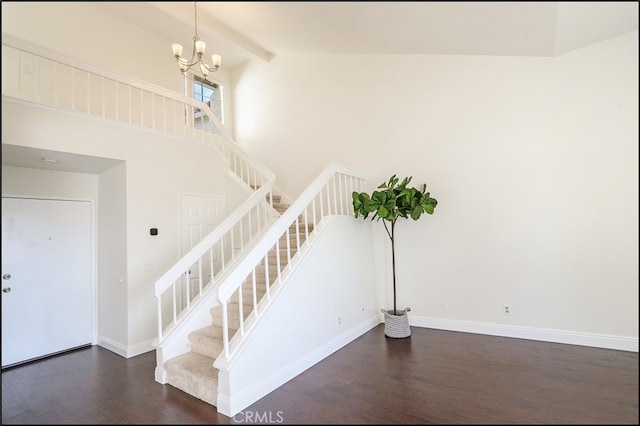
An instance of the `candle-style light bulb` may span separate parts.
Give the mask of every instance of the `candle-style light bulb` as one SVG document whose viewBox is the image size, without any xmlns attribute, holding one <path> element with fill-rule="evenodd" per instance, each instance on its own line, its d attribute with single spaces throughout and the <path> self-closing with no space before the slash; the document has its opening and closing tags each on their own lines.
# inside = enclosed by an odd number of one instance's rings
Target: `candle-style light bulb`
<svg viewBox="0 0 640 426">
<path fill-rule="evenodd" d="M 177 43 L 173 43 L 175 44 L 172 44 L 173 55 L 176 57 L 180 57 L 182 56 L 183 46 Z"/>
</svg>

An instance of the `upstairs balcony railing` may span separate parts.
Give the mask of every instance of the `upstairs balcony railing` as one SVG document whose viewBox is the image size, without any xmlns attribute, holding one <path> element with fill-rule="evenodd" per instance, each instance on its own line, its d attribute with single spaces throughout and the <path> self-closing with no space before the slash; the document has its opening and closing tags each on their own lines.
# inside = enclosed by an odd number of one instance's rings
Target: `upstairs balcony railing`
<svg viewBox="0 0 640 426">
<path fill-rule="evenodd" d="M 158 86 L 109 71 L 50 51 L 3 33 L 2 38 L 2 96 L 8 98 L 64 110 L 183 137 L 189 140 L 210 144 L 225 158 L 230 172 L 248 185 L 255 188 L 274 181 L 274 174 L 240 148 L 231 140 L 224 127 L 206 104 Z"/>
</svg>

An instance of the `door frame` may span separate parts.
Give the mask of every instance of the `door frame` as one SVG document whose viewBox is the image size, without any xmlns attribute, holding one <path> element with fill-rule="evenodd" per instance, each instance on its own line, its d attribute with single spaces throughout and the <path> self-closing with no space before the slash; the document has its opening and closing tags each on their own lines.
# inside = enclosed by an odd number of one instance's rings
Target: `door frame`
<svg viewBox="0 0 640 426">
<path fill-rule="evenodd" d="M 91 340 L 91 344 L 95 346 L 98 342 L 97 317 L 98 302 L 97 281 L 97 267 L 96 246 L 97 240 L 96 236 L 97 224 L 97 216 L 96 201 L 93 199 L 66 197 L 38 196 L 32 195 L 24 195 L 8 194 L 2 193 L 1 198 L 29 199 L 47 201 L 88 202 L 90 207 L 90 261 L 91 303 L 91 327 L 92 333 Z"/>
</svg>

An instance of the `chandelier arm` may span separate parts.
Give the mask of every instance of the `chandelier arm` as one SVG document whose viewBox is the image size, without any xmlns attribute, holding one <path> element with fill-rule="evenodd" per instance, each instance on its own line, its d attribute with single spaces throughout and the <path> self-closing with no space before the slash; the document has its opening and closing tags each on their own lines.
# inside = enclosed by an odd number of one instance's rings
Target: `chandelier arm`
<svg viewBox="0 0 640 426">
<path fill-rule="evenodd" d="M 202 62 L 202 64 L 208 71 L 213 72 L 217 70 L 218 70 L 219 67 L 214 65 L 214 66 L 207 65 L 206 63 Z"/>
<path fill-rule="evenodd" d="M 201 61 L 201 55 L 196 52 L 195 45 L 195 41 L 194 44 L 191 59 L 188 61 L 182 57 L 178 57 L 178 62 L 185 66 L 189 68 L 197 64 L 197 63 Z"/>
</svg>

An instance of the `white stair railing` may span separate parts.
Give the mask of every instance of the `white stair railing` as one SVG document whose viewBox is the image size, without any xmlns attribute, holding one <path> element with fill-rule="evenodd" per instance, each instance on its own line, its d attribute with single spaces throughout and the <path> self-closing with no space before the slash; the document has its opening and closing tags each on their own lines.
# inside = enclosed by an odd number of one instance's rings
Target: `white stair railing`
<svg viewBox="0 0 640 426">
<path fill-rule="evenodd" d="M 298 259 L 304 254 L 305 246 L 313 240 L 311 232 L 321 227 L 329 215 L 353 215 L 352 191 L 362 191 L 364 176 L 350 168 L 333 163 L 327 167 L 291 205 L 248 252 L 219 286 L 218 299 L 222 306 L 223 352 L 213 365 L 218 368 L 225 368 L 242 345 L 243 339 L 251 330 L 252 326 L 260 317 L 283 284 Z M 235 324 L 240 324 L 234 336 L 230 336 L 228 305 L 230 301 L 237 302 L 239 307 Z M 248 316 L 242 311 L 243 299 L 243 285 L 250 285 L 248 293 L 252 295 L 252 312 Z M 258 302 L 256 283 L 256 275 L 263 276 L 266 287 L 263 298 Z"/>
<path fill-rule="evenodd" d="M 274 221 L 272 204 L 266 200 L 272 200 L 272 188 L 269 182 L 256 191 L 240 206 L 171 268 L 156 281 L 155 292 L 158 306 L 158 346 L 162 345 L 164 339 L 211 289 L 217 284 L 223 281 L 242 251 L 253 243 Z"/>
</svg>

